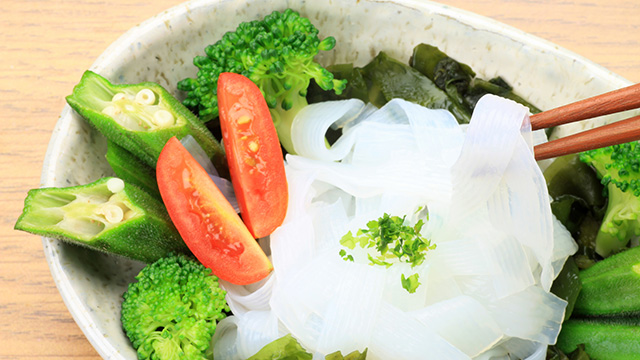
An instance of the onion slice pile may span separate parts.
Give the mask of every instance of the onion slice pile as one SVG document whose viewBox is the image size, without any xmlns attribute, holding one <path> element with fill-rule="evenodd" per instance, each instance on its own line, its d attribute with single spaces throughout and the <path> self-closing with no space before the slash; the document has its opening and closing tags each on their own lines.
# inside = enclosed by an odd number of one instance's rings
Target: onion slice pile
<svg viewBox="0 0 640 360">
<path fill-rule="evenodd" d="M 215 359 L 246 359 L 270 341 L 290 332 L 317 360 L 339 349 L 343 354 L 368 348 L 368 359 L 544 359 L 547 344 L 555 343 L 567 304 L 548 291 L 567 257 L 578 249 L 566 230 L 551 214 L 545 182 L 531 149 L 537 138 L 531 131 L 526 107 L 489 94 L 480 100 L 468 126 L 461 126 L 445 110 L 431 110 L 396 98 L 377 111 L 357 100 L 322 103 L 308 106 L 296 117 L 292 130 L 297 156 L 287 155 L 286 164 L 290 203 L 285 222 L 269 237 L 274 272 L 268 280 L 246 288 L 233 288 L 227 298 L 231 307 L 239 310 L 221 323 L 214 339 Z M 344 261 L 339 254 L 341 237 L 349 231 L 354 232 L 386 213 L 403 217 L 412 225 L 419 218 L 428 218 L 421 233 L 437 245 L 422 264 L 413 268 L 401 262 L 388 268 L 369 265 L 364 249 L 354 249 L 354 262 Z M 401 275 L 419 274 L 420 284 L 415 293 L 407 293 L 400 284 Z M 328 149 L 323 138 L 329 126 L 341 127 L 344 135 Z"/>
</svg>

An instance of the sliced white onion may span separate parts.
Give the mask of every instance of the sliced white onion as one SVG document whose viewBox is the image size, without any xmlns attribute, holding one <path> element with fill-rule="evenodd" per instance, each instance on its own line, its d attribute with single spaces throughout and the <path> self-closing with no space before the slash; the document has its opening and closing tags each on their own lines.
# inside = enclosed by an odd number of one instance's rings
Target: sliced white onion
<svg viewBox="0 0 640 360">
<path fill-rule="evenodd" d="M 555 343 L 560 330 L 567 302 L 561 299 L 537 286 L 531 286 L 523 291 L 484 305 L 491 311 L 494 319 L 508 336 L 550 344 Z"/>
<path fill-rule="evenodd" d="M 530 360 L 542 360 L 546 358 L 547 344 L 516 338 L 510 338 L 501 344 L 501 347 L 507 350 L 511 354 L 521 359 Z"/>
<path fill-rule="evenodd" d="M 279 338 L 278 319 L 271 311 L 251 311 L 240 316 L 237 325 L 237 338 L 238 352 L 242 359 L 247 359 L 259 351 L 262 347 Z"/>
<path fill-rule="evenodd" d="M 213 353 L 215 359 L 236 360 L 241 360 L 245 359 L 239 353 L 239 345 L 237 339 L 238 318 L 235 316 L 229 316 L 217 323 L 212 342 Z"/>
<path fill-rule="evenodd" d="M 503 337 L 503 333 L 498 324 L 494 321 L 490 312 L 475 299 L 469 296 L 458 296 L 415 311 L 412 315 L 422 323 L 432 329 L 450 343 L 472 358 L 487 350 L 497 343 Z"/>
<path fill-rule="evenodd" d="M 563 317 L 566 303 L 548 292 L 548 287 L 575 246 L 569 234 L 550 213 L 546 186 L 532 155 L 532 146 L 538 141 L 528 125 L 528 110 L 512 102 L 489 96 L 480 102 L 469 126 L 458 126 L 450 115 L 443 111 L 428 110 L 402 100 L 393 100 L 377 111 L 364 107 L 357 116 L 349 114 L 356 108 L 344 102 L 324 104 L 325 109 L 333 107 L 330 120 L 314 113 L 314 122 L 296 118 L 301 137 L 311 139 L 298 155 L 289 155 L 285 164 L 289 189 L 289 208 L 284 223 L 270 236 L 272 261 L 274 265 L 273 285 L 267 307 L 259 289 L 238 295 L 239 318 L 257 311 L 269 311 L 278 321 L 280 334 L 291 333 L 319 360 L 330 352 L 340 350 L 344 353 L 368 347 L 370 359 L 424 359 L 426 354 L 438 359 L 510 359 L 510 354 L 531 360 L 538 360 L 544 345 L 555 342 Z M 355 262 L 347 262 L 339 256 L 340 239 L 348 230 L 355 231 L 386 212 L 415 221 L 427 213 L 429 218 L 422 232 L 436 245 L 422 265 L 395 264 L 388 268 L 368 265 L 368 256 L 374 250 L 357 248 L 352 252 Z M 343 137 L 330 150 L 325 147 L 324 134 L 328 126 L 343 127 Z M 420 286 L 412 295 L 401 287 L 400 276 L 419 273 Z"/>
<path fill-rule="evenodd" d="M 373 359 L 391 359 L 422 360 L 426 357 L 437 359 L 466 360 L 471 358 L 440 336 L 427 326 L 408 314 L 390 305 L 383 304 L 369 347 L 371 354 L 375 354 Z"/>
<path fill-rule="evenodd" d="M 478 103 L 466 132 L 464 142 L 460 156 L 451 169 L 453 177 L 453 194 L 450 220 L 457 220 L 464 219 L 477 209 L 485 204 L 498 186 L 507 167 L 513 155 L 513 151 L 520 138 L 520 129 L 524 120 L 528 114 L 528 110 L 523 106 L 503 102 L 504 99 L 492 96 L 484 96 Z M 450 226 L 455 227 L 455 223 Z"/>
<path fill-rule="evenodd" d="M 245 286 L 241 285 L 236 285 L 220 279 L 220 286 L 227 292 L 226 296 L 226 300 L 233 314 L 239 316 L 251 311 L 264 311 L 269 310 L 269 303 L 273 286 L 275 281 L 275 276 L 270 276 L 257 283 Z"/>
<path fill-rule="evenodd" d="M 348 135 L 343 136 L 331 147 L 327 148 L 325 140 L 325 135 L 327 131 L 334 123 L 338 122 L 342 123 L 347 122 L 357 117 L 363 109 L 365 105 L 361 100 L 355 99 L 320 103 L 310 105 L 303 108 L 296 116 L 291 127 L 291 136 L 294 148 L 297 154 L 311 158 L 332 161 L 343 159 L 350 150 L 353 145 L 353 138 Z"/>
</svg>

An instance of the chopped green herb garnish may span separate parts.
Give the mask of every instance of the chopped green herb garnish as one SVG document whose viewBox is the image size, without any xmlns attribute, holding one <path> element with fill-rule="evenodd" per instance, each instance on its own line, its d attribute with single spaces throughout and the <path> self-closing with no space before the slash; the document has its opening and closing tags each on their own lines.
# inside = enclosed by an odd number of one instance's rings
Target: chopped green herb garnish
<svg viewBox="0 0 640 360">
<path fill-rule="evenodd" d="M 410 264 L 414 267 L 420 265 L 424 262 L 427 251 L 435 249 L 436 245 L 420 234 L 425 221 L 419 220 L 413 227 L 405 224 L 406 217 L 392 216 L 386 213 L 377 220 L 368 221 L 366 229 L 359 229 L 355 235 L 350 231 L 342 237 L 340 241 L 341 245 L 352 250 L 357 246 L 363 248 L 375 248 L 378 255 L 367 254 L 371 265 L 378 265 L 388 267 L 392 266 L 391 259 Z M 412 294 L 420 284 L 418 280 L 418 273 L 405 278 L 402 274 L 402 283 L 404 288 Z M 353 261 L 353 256 L 349 254 L 342 248 L 339 253 L 344 260 Z"/>
<path fill-rule="evenodd" d="M 404 274 L 401 275 L 401 279 L 402 287 L 410 293 L 414 293 L 417 289 L 417 287 L 421 284 L 419 281 L 419 274 L 417 273 L 406 278 Z"/>
</svg>

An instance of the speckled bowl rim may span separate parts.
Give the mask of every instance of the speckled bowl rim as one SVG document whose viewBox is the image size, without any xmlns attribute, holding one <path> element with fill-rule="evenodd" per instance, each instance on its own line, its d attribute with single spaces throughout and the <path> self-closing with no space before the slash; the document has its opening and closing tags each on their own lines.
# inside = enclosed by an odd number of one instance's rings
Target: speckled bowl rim
<svg viewBox="0 0 640 360">
<path fill-rule="evenodd" d="M 392 3 L 451 18 L 478 30 L 493 32 L 538 49 L 580 63 L 597 78 L 607 79 L 613 86 L 622 87 L 632 83 L 627 80 L 581 56 L 558 46 L 550 42 L 494 20 L 469 12 L 441 4 L 429 1 L 396 0 L 383 2 Z M 118 353 L 110 343 L 108 338 L 93 325 L 87 309 L 71 285 L 70 281 L 53 248 L 47 245 L 52 239 L 42 238 L 44 251 L 53 278 L 64 302 L 78 325 L 99 354 L 104 358 L 122 358 L 122 354 Z M 170 19 L 187 15 L 193 9 L 201 7 L 212 6 L 225 2 L 225 0 L 193 0 L 175 6 L 133 27 L 120 37 L 105 50 L 92 65 L 91 69 L 98 72 L 119 63 L 118 56 L 123 50 L 132 44 L 142 35 L 156 42 L 161 37 L 153 35 L 153 30 Z M 64 147 L 64 137 L 60 136 L 72 121 L 72 110 L 67 104 L 62 111 L 52 134 L 45 157 L 41 178 L 41 186 L 53 186 L 55 182 L 56 157 Z"/>
</svg>

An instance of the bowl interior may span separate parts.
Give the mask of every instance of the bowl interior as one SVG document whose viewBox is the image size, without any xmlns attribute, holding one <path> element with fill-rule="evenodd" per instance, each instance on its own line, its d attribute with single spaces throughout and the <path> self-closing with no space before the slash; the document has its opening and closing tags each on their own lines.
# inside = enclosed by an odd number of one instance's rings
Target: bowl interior
<svg viewBox="0 0 640 360">
<path fill-rule="evenodd" d="M 382 50 L 401 60 L 408 60 L 414 46 L 422 42 L 437 46 L 452 57 L 469 65 L 483 78 L 501 75 L 522 95 L 543 110 L 630 84 L 626 80 L 578 56 L 539 39 L 494 21 L 432 2 L 404 0 L 388 1 L 361 0 L 356 2 L 347 0 L 319 1 L 289 0 L 195 0 L 177 6 L 133 28 L 114 43 L 97 60 L 90 69 L 117 83 L 133 83 L 143 81 L 156 81 L 179 97 L 175 84 L 184 77 L 195 76 L 197 70 L 192 64 L 193 56 L 202 55 L 205 46 L 216 41 L 227 31 L 233 30 L 240 22 L 260 18 L 273 11 L 289 7 L 310 18 L 320 30 L 321 37 L 334 36 L 337 41 L 336 48 L 318 58 L 324 64 L 350 62 L 362 65 Z M 122 331 L 119 319 L 121 296 L 143 264 L 45 238 L 42 243 L 54 278 L 66 305 L 89 340 L 104 358 L 135 358 L 135 353 Z M 63 111 L 50 141 L 42 176 L 43 186 L 68 186 L 87 183 L 112 173 L 105 159 L 106 140 L 67 106 Z M 574 132 L 587 125 L 582 124 L 563 127 L 558 134 Z M 613 116 L 596 121 L 611 121 Z"/>
</svg>

